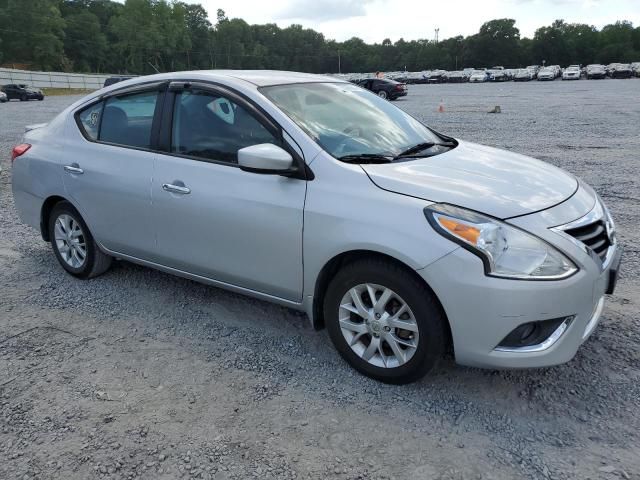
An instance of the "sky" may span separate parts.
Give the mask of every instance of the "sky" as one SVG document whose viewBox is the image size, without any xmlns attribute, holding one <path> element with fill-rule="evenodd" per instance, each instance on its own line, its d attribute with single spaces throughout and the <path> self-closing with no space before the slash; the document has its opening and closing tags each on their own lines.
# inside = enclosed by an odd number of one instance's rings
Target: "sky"
<svg viewBox="0 0 640 480">
<path fill-rule="evenodd" d="M 570 23 L 587 23 L 600 28 L 605 25 L 623 19 L 632 21 L 635 27 L 640 25 L 640 0 L 413 0 L 185 0 L 189 3 L 200 3 L 208 10 L 211 21 L 215 24 L 216 10 L 222 8 L 229 18 L 238 17 L 250 23 L 276 23 L 283 28 L 294 22 L 321 32 L 326 38 L 341 41 L 357 36 L 369 43 L 379 42 L 388 37 L 394 42 L 401 38 L 411 40 L 423 38 L 434 39 L 435 28 L 439 28 L 439 39 L 443 39 L 459 35 L 467 36 L 476 33 L 484 22 L 496 18 L 514 18 L 522 36 L 532 37 L 538 27 L 551 24 L 555 19 L 563 19 Z"/>
</svg>

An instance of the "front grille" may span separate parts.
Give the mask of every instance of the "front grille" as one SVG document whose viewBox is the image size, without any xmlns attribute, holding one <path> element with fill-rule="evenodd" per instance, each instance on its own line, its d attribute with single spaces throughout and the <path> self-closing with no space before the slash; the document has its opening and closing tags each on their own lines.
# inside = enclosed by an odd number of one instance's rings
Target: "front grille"
<svg viewBox="0 0 640 480">
<path fill-rule="evenodd" d="M 604 221 L 600 220 L 593 223 L 579 227 L 565 230 L 565 232 L 583 243 L 591 249 L 604 261 L 608 248 L 612 245 L 607 234 L 607 230 Z"/>
</svg>

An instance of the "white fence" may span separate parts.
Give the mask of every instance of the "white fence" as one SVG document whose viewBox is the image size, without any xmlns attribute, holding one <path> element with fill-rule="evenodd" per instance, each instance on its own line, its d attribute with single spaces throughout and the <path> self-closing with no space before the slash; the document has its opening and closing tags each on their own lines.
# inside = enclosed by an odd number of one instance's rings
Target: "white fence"
<svg viewBox="0 0 640 480">
<path fill-rule="evenodd" d="M 42 72 L 12 69 L 4 68 L 0 68 L 0 85 L 11 84 L 27 84 L 34 87 L 41 88 L 59 88 L 82 89 L 94 90 L 102 87 L 106 78 L 113 76 L 108 74 L 78 74 L 58 72 Z"/>
</svg>

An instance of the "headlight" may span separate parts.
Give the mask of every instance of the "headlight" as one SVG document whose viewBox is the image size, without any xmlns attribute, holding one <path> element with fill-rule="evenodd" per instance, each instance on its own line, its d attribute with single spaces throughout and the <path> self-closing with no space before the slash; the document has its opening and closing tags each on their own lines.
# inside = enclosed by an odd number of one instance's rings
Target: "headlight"
<svg viewBox="0 0 640 480">
<path fill-rule="evenodd" d="M 431 225 L 442 235 L 454 241 L 481 258 L 487 275 L 517 279 L 542 280 L 554 280 L 568 277 L 578 270 L 574 263 L 555 248 L 541 239 L 496 219 L 468 210 L 446 204 L 436 204 L 425 208 L 425 214 Z"/>
</svg>

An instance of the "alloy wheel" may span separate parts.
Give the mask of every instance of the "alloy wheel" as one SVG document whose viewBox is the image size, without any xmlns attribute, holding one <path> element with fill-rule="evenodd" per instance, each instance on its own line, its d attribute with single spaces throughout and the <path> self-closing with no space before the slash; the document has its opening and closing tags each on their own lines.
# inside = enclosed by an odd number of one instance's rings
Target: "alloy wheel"
<svg viewBox="0 0 640 480">
<path fill-rule="evenodd" d="M 87 249 L 85 237 L 81 224 L 69 214 L 61 214 L 56 219 L 54 226 L 54 236 L 56 247 L 62 259 L 71 267 L 75 269 L 79 269 L 84 265 L 87 255 Z"/>
<path fill-rule="evenodd" d="M 417 350 L 419 338 L 419 328 L 413 313 L 407 303 L 391 289 L 377 284 L 366 283 L 357 285 L 346 292 L 341 300 L 339 310 L 339 323 L 343 336 L 352 350 L 361 358 L 372 365 L 384 368 L 393 368 L 401 366 L 410 360 Z"/>
</svg>

